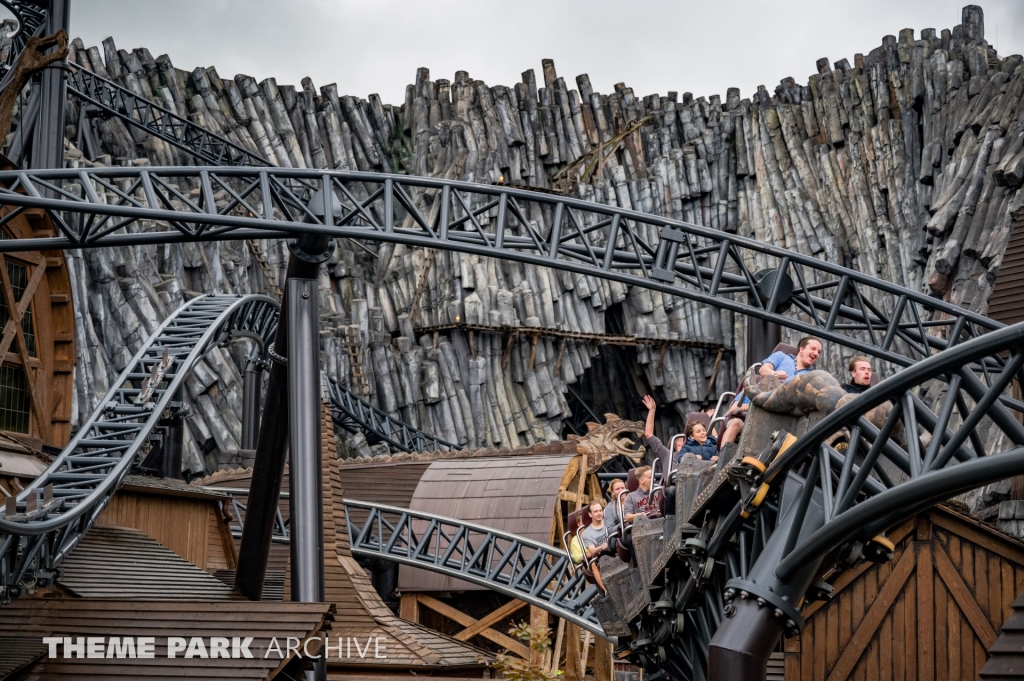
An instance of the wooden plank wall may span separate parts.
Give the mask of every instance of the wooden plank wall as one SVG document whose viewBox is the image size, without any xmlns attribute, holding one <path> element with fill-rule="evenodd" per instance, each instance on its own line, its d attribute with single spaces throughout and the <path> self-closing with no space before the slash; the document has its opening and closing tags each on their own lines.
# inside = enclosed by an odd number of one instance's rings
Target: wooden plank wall
<svg viewBox="0 0 1024 681">
<path fill-rule="evenodd" d="M 1021 304 L 1024 299 L 1024 211 L 1014 214 L 1010 237 L 1003 255 L 989 303 L 988 314 L 991 318 L 1009 325 L 1024 320 L 1024 305 Z"/>
<path fill-rule="evenodd" d="M 801 635 L 785 641 L 785 681 L 889 681 L 955 681 L 975 679 L 987 659 L 987 650 L 1011 610 L 1012 601 L 1024 588 L 1024 546 L 963 516 L 939 508 L 922 515 L 888 534 L 898 547 L 894 559 L 883 565 L 864 564 L 835 582 L 835 598 L 827 604 L 816 603 L 805 609 L 807 625 Z"/>
<path fill-rule="evenodd" d="M 235 567 L 230 547 L 225 545 L 225 538 L 220 526 L 218 502 L 177 496 L 138 493 L 121 491 L 112 498 L 110 503 L 97 520 L 98 525 L 125 527 L 140 530 L 195 565 L 206 570 L 227 569 Z"/>
</svg>

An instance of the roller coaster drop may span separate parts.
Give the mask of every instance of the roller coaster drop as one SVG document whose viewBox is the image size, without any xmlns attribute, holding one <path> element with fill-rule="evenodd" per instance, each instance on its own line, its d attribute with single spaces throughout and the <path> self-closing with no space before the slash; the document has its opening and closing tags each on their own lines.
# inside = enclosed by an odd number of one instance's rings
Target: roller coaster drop
<svg viewBox="0 0 1024 681">
<path fill-rule="evenodd" d="M 1006 328 L 988 318 L 842 267 L 704 227 L 602 205 L 508 188 L 385 174 L 243 167 L 214 167 L 21 170 L 0 173 L 0 205 L 10 207 L 0 225 L 29 207 L 49 210 L 60 237 L 0 240 L 0 252 L 252 238 L 293 238 L 283 307 L 262 296 L 203 296 L 187 303 L 160 326 L 63 453 L 0 516 L 0 592 L 6 600 L 49 578 L 101 512 L 127 471 L 154 447 L 173 456 L 180 404 L 174 397 L 185 376 L 210 347 L 242 336 L 256 341 L 259 360 L 272 359 L 235 587 L 250 598 L 260 598 L 288 443 L 291 460 L 293 600 L 323 599 L 320 471 L 317 273 L 339 238 L 392 242 L 504 258 L 621 281 L 779 323 L 905 368 L 790 439 L 782 432 L 759 451 L 723 466 L 690 508 L 668 477 L 662 551 L 635 557 L 649 578 L 637 594 L 648 605 L 623 622 L 579 573 L 570 574 L 565 553 L 454 519 L 347 501 L 371 512 L 363 527 L 350 527 L 353 552 L 438 570 L 522 598 L 618 642 L 621 653 L 649 670 L 649 678 L 698 679 L 713 678 L 764 679 L 766 659 L 782 635 L 801 628 L 800 606 L 808 599 L 827 597 L 829 586 L 813 580 L 826 570 L 844 570 L 861 560 L 887 560 L 892 551 L 881 533 L 901 520 L 961 491 L 1024 472 L 1024 428 L 1015 416 L 1024 406 L 1005 393 L 1024 365 L 1024 324 Z M 330 392 L 340 419 L 366 422 L 380 416 L 350 401 L 334 387 Z M 184 128 L 150 126 L 150 131 L 194 148 L 203 136 Z M 389 422 L 395 446 L 444 446 Z M 894 406 L 880 428 L 861 416 L 886 401 Z M 924 386 L 940 396 L 934 411 L 912 391 Z M 689 521 L 698 529 L 684 542 L 678 529 Z M 840 432 L 849 440 L 843 452 L 831 447 Z M 117 115 L 138 119 L 141 114 L 122 106 Z M 198 200 L 180 188 L 185 183 L 199 188 Z M 903 473 L 894 481 L 881 460 Z M 984 419 L 989 437 L 983 442 L 978 427 Z"/>
</svg>

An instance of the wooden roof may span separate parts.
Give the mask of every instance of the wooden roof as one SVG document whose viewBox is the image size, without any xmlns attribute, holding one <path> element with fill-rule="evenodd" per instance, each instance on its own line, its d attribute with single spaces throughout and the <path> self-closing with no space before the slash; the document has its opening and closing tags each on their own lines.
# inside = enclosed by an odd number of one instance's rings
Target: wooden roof
<svg viewBox="0 0 1024 681">
<path fill-rule="evenodd" d="M 628 421 L 610 413 L 605 415 L 605 424 L 588 423 L 588 433 L 580 438 L 572 434 L 569 439 L 515 448 L 484 448 L 449 451 L 430 451 L 410 453 L 398 453 L 365 458 L 349 458 L 338 461 L 343 471 L 402 463 L 429 462 L 454 459 L 503 458 L 515 458 L 527 456 L 572 455 L 587 452 L 591 464 L 589 472 L 594 472 L 606 461 L 620 455 L 625 455 L 637 461 L 644 450 L 634 448 L 630 434 L 643 434 L 643 424 L 636 421 Z"/>
<path fill-rule="evenodd" d="M 87 598 L 115 598 L 141 600 L 225 600 L 240 598 L 232 589 L 209 573 L 199 568 L 139 530 L 107 526 L 96 526 L 90 530 L 62 564 L 62 575 L 57 582 L 72 594 Z"/>
<path fill-rule="evenodd" d="M 239 601 L 202 602 L 120 600 L 116 599 L 29 599 L 21 598 L 0 608 L 0 661 L 9 660 L 11 665 L 37 654 L 42 636 L 155 636 L 155 659 L 105 659 L 50 658 L 44 653 L 21 678 L 45 680 L 77 677 L 151 679 L 187 677 L 191 679 L 271 679 L 289 660 L 279 660 L 276 653 L 265 656 L 272 637 L 284 642 L 289 635 L 303 641 L 324 629 L 325 618 L 329 622 L 332 605 L 325 603 L 282 603 Z M 245 660 L 167 657 L 166 637 L 230 637 L 242 635 L 255 637 L 249 648 L 255 659 Z"/>
<path fill-rule="evenodd" d="M 569 463 L 577 455 L 573 454 L 483 458 L 464 460 L 438 460 L 433 462 L 420 480 L 410 505 L 412 509 L 471 521 L 546 543 L 550 541 L 552 522 L 559 497 L 560 485 Z M 399 590 L 419 591 L 484 590 L 482 587 L 424 570 L 402 565 L 399 569 Z"/>
<path fill-rule="evenodd" d="M 1003 623 L 1000 634 L 988 651 L 991 656 L 979 673 L 981 681 L 1000 681 L 1024 678 L 1024 592 L 1014 600 L 1012 606 L 1013 612 L 1007 620 Z"/>
</svg>

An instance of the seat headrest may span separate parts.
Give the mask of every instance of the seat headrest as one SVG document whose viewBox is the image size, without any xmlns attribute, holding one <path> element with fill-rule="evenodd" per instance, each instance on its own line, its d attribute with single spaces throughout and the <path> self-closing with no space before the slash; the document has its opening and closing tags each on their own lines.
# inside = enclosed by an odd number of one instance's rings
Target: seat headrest
<svg viewBox="0 0 1024 681">
<path fill-rule="evenodd" d="M 691 423 L 699 422 L 703 424 L 706 430 L 710 425 L 710 416 L 704 412 L 690 412 L 687 416 L 685 425 L 688 427 Z"/>
<path fill-rule="evenodd" d="M 798 348 L 794 346 L 787 343 L 778 343 L 772 352 L 782 352 L 786 354 L 795 356 L 798 352 Z"/>
<path fill-rule="evenodd" d="M 880 381 L 880 376 L 878 372 L 872 371 L 871 378 L 869 382 L 869 386 L 873 386 L 877 385 Z"/>
<path fill-rule="evenodd" d="M 568 521 L 567 528 L 570 533 L 575 534 L 580 526 L 582 511 L 582 510 L 572 512 L 568 516 Z"/>
<path fill-rule="evenodd" d="M 591 523 L 591 515 L 588 506 L 568 514 L 568 529 L 571 533 L 575 534 L 580 527 L 587 528 Z"/>
<path fill-rule="evenodd" d="M 629 493 L 633 492 L 639 489 L 639 483 L 635 473 L 635 469 L 630 469 L 627 475 L 626 486 Z"/>
</svg>

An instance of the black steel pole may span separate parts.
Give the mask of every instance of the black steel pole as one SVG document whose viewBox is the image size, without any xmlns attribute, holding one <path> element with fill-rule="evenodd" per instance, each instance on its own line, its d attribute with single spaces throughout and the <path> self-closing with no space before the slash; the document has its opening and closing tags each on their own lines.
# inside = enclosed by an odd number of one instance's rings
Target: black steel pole
<svg viewBox="0 0 1024 681">
<path fill-rule="evenodd" d="M 255 449 L 259 436 L 261 389 L 263 370 L 261 363 L 254 358 L 249 358 L 243 376 L 243 403 L 241 445 L 241 449 L 246 450 Z"/>
<path fill-rule="evenodd" d="M 727 602 L 724 618 L 709 644 L 709 678 L 733 681 L 765 681 L 769 657 L 786 631 L 796 633 L 804 626 L 799 606 L 821 563 L 822 557 L 807 561 L 790 581 L 784 582 L 775 575 L 775 568 L 784 556 L 792 528 L 799 523 L 798 535 L 803 540 L 824 524 L 821 491 L 816 488 L 810 496 L 803 495 L 804 485 L 814 485 L 818 482 L 815 476 L 805 482 L 791 473 L 786 482 L 780 506 L 782 510 L 778 524 L 746 578 L 732 579 L 726 584 L 725 595 Z"/>
<path fill-rule="evenodd" d="M 283 476 L 289 435 L 289 422 L 287 410 L 288 373 L 285 365 L 275 359 L 270 369 L 251 482 L 234 586 L 235 590 L 251 600 L 260 600 L 264 583 Z M 287 279 L 315 279 L 319 276 L 320 259 L 304 259 L 293 254 L 288 264 Z M 274 344 L 275 355 L 284 358 L 288 357 L 288 306 L 286 298 L 280 313 Z M 322 253 L 330 240 L 329 236 L 307 235 L 299 240 L 295 250 L 315 254 Z"/>
<path fill-rule="evenodd" d="M 49 68 L 42 71 L 40 87 L 40 104 L 37 121 L 34 127 L 30 164 L 33 169 L 63 168 L 64 114 L 66 85 L 63 71 L 56 68 Z M 70 23 L 70 0 L 50 0 L 46 28 L 46 35 L 51 35 L 62 29 L 68 30 Z"/>
<path fill-rule="evenodd" d="M 162 448 L 160 463 L 161 475 L 166 478 L 181 479 L 184 426 L 182 391 L 179 387 L 174 401 L 178 407 L 172 405 L 171 417 L 167 422 L 166 433 Z"/>
<path fill-rule="evenodd" d="M 288 280 L 285 293 L 289 312 L 288 339 L 288 408 L 290 460 L 291 562 L 291 599 L 296 602 L 322 602 L 324 598 L 324 564 L 321 447 L 321 416 L 319 344 L 319 320 L 317 279 L 293 279 Z M 325 659 L 317 658 L 312 679 L 326 679 Z"/>
</svg>

